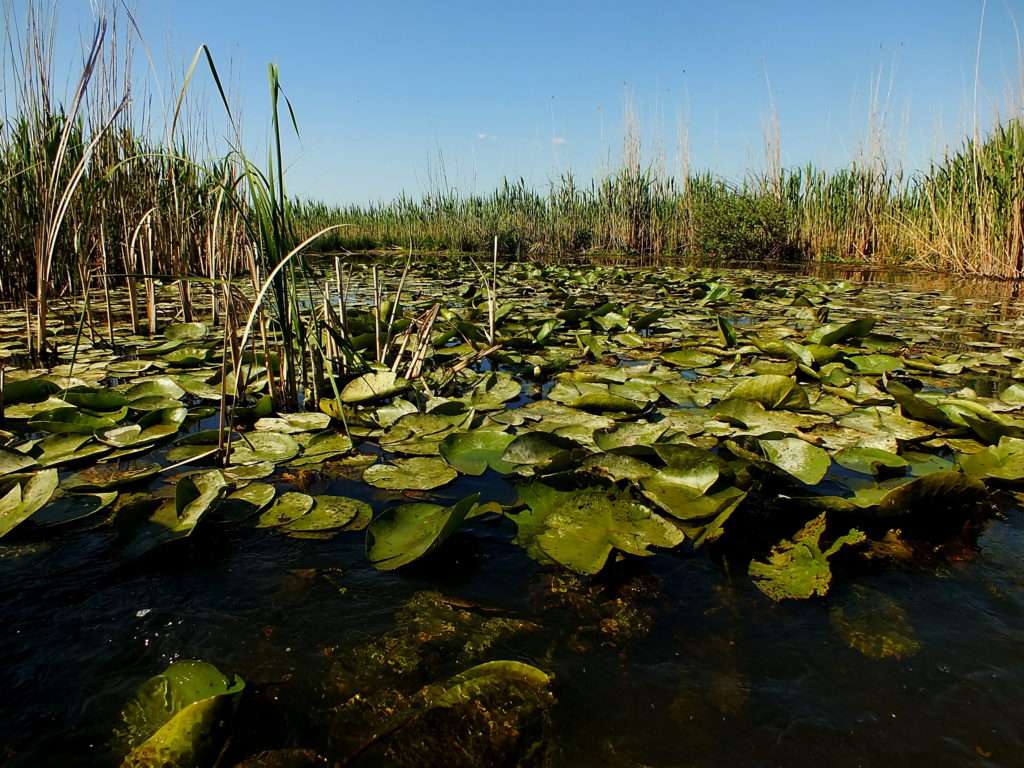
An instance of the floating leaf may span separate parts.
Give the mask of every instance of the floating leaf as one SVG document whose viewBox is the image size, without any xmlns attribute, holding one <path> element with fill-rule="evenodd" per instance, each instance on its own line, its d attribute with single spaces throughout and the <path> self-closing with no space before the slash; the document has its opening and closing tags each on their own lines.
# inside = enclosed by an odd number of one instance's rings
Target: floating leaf
<svg viewBox="0 0 1024 768">
<path fill-rule="evenodd" d="M 36 460 L 29 455 L 16 451 L 0 448 L 0 475 L 5 475 L 24 471 L 37 466 Z"/>
<path fill-rule="evenodd" d="M 126 390 L 125 397 L 131 402 L 152 398 L 165 398 L 171 400 L 179 400 L 187 393 L 169 377 L 159 377 L 139 383 Z"/>
<path fill-rule="evenodd" d="M 196 322 L 190 322 L 188 323 L 179 323 L 168 326 L 164 331 L 164 337 L 170 340 L 185 341 L 195 341 L 205 338 L 208 332 L 208 328 L 204 323 Z"/>
<path fill-rule="evenodd" d="M 0 500 L 0 539 L 40 509 L 49 501 L 58 485 L 58 472 L 54 468 L 37 471 L 25 484 L 16 484 Z"/>
<path fill-rule="evenodd" d="M 283 414 L 275 418 L 260 418 L 255 424 L 255 430 L 292 434 L 322 430 L 329 426 L 331 419 L 327 414 L 314 412 L 303 412 L 305 413 Z"/>
<path fill-rule="evenodd" d="M 501 461 L 515 465 L 528 465 L 540 472 L 554 472 L 574 466 L 585 456 L 586 452 L 575 440 L 546 432 L 528 432 L 518 436 L 510 442 L 501 456 Z"/>
<path fill-rule="evenodd" d="M 162 674 L 148 680 L 122 712 L 124 738 L 131 750 L 122 763 L 122 768 L 188 768 L 213 764 L 227 737 L 226 726 L 232 716 L 238 696 L 244 689 L 244 683 L 240 678 L 223 676 L 213 665 L 197 661 L 177 661 Z"/>
<path fill-rule="evenodd" d="M 279 497 L 271 507 L 261 514 L 255 527 L 262 528 L 274 528 L 287 525 L 306 515 L 313 507 L 315 502 L 312 496 L 298 492 L 287 492 Z"/>
<path fill-rule="evenodd" d="M 715 365 L 718 361 L 717 357 L 695 350 L 687 349 L 683 349 L 661 354 L 661 358 L 667 362 L 678 367 L 690 369 L 695 368 L 701 368 Z"/>
<path fill-rule="evenodd" d="M 466 432 L 459 432 L 448 435 L 441 443 L 439 448 L 441 456 L 453 467 L 464 474 L 478 476 L 490 468 L 502 474 L 508 474 L 514 470 L 514 465 L 502 460 L 503 453 L 516 436 L 501 431 L 479 429 Z"/>
<path fill-rule="evenodd" d="M 669 522 L 652 513 L 647 507 L 630 498 L 628 493 L 615 489 L 591 488 L 573 491 L 560 491 L 536 482 L 520 489 L 520 496 L 530 509 L 530 515 L 518 515 L 514 518 L 519 529 L 518 539 L 532 555 L 536 548 L 548 558 L 578 573 L 595 574 L 603 568 L 609 555 L 616 549 L 638 556 L 650 555 L 649 547 L 672 548 L 683 541 L 683 534 Z"/>
<path fill-rule="evenodd" d="M 270 483 L 251 482 L 244 486 L 230 493 L 217 508 L 216 513 L 218 520 L 226 522 L 242 522 L 256 516 L 266 508 L 273 500 L 276 494 L 276 488 Z"/>
<path fill-rule="evenodd" d="M 1002 437 L 997 446 L 990 446 L 972 455 L 960 456 L 958 460 L 963 471 L 972 477 L 989 478 L 1012 482 L 1024 480 L 1024 439 Z"/>
<path fill-rule="evenodd" d="M 341 402 L 348 404 L 361 404 L 387 398 L 402 393 L 411 386 L 409 382 L 390 370 L 365 374 L 348 383 L 341 392 Z"/>
<path fill-rule="evenodd" d="M 780 438 L 782 439 L 760 440 L 759 444 L 769 462 L 807 485 L 815 485 L 823 479 L 827 472 L 832 460 L 826 451 L 798 438 Z"/>
<path fill-rule="evenodd" d="M 363 501 L 342 496 L 319 495 L 314 497 L 315 505 L 308 513 L 284 526 L 283 530 L 287 532 L 331 531 L 350 527 L 353 522 L 360 519 L 369 520 L 372 516 L 372 508 Z"/>
<path fill-rule="evenodd" d="M 230 458 L 233 464 L 244 464 L 256 462 L 264 462 L 281 463 L 293 458 L 300 452 L 300 446 L 292 436 L 277 432 L 251 432 L 245 434 L 243 438 L 233 442 Z"/>
<path fill-rule="evenodd" d="M 448 507 L 435 504 L 422 503 L 401 505 L 385 512 L 371 522 L 366 535 L 366 550 L 369 561 L 379 570 L 393 570 L 413 562 L 439 547 L 448 537 L 458 529 L 479 498 L 479 494 L 473 494 Z"/>
<path fill-rule="evenodd" d="M 878 475 L 882 468 L 901 469 L 909 466 L 909 462 L 900 456 L 891 452 L 876 448 L 856 446 L 855 447 L 845 448 L 835 454 L 834 459 L 840 465 L 851 470 L 867 474 Z"/>
<path fill-rule="evenodd" d="M 62 486 L 65 490 L 73 492 L 101 492 L 120 488 L 148 480 L 161 471 L 160 465 L 152 464 L 137 468 L 121 470 L 115 467 L 93 467 L 81 471 L 65 480 Z"/>
<path fill-rule="evenodd" d="M 757 402 L 769 409 L 803 409 L 810 406 L 806 391 L 792 377 L 768 374 L 742 379 L 728 394 L 727 399 L 737 399 Z"/>
<path fill-rule="evenodd" d="M 363 474 L 364 481 L 378 488 L 393 490 L 430 490 L 443 486 L 457 478 L 457 472 L 441 459 L 431 458 L 396 459 L 392 464 L 375 464 L 367 468 Z"/>
<path fill-rule="evenodd" d="M 224 496 L 227 490 L 226 480 L 219 471 L 213 470 L 180 478 L 177 483 L 174 498 L 163 501 L 144 523 L 132 533 L 123 553 L 126 558 L 136 558 L 158 547 L 189 537 L 200 520 L 218 500 Z"/>
<path fill-rule="evenodd" d="M 32 524 L 47 527 L 78 523 L 97 514 L 106 509 L 117 499 L 118 492 L 112 491 L 107 493 L 91 494 L 63 494 L 59 495 L 32 515 L 30 519 Z"/>
<path fill-rule="evenodd" d="M 820 327 L 811 332 L 807 337 L 809 342 L 829 346 L 853 338 L 863 337 L 870 334 L 875 324 L 875 320 L 866 318 L 844 323 L 831 323 Z"/>
</svg>

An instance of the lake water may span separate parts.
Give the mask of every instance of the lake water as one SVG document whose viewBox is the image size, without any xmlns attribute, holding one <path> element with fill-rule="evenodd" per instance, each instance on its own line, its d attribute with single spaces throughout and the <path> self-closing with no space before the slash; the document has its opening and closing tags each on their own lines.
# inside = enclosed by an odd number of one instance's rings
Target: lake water
<svg viewBox="0 0 1024 768">
<path fill-rule="evenodd" d="M 131 563 L 112 555 L 115 534 L 105 527 L 50 540 L 17 541 L 0 545 L 0 686 L 5 702 L 0 720 L 0 766 L 117 766 L 120 756 L 112 739 L 122 709 L 140 683 L 178 659 L 203 659 L 246 679 L 247 689 L 223 766 L 265 749 L 303 748 L 339 761 L 356 752 L 369 735 L 353 731 L 352 688 L 368 699 L 385 690 L 410 691 L 490 658 L 525 661 L 554 674 L 551 722 L 542 752 L 550 765 L 583 766 L 1001 766 L 1024 766 L 1024 559 L 1024 516 L 1010 497 L 961 547 L 902 564 L 862 560 L 843 566 L 827 598 L 773 602 L 751 584 L 740 547 L 676 551 L 613 562 L 597 577 L 588 579 L 536 563 L 512 541 L 516 528 L 508 518 L 485 517 L 470 521 L 433 556 L 397 573 L 376 571 L 366 560 L 363 533 L 344 533 L 328 541 L 297 540 L 250 526 L 210 526 L 183 546 Z M 1008 322 L 1018 314 L 1016 287 L 872 273 L 867 279 L 877 290 L 898 292 L 922 306 L 951 306 L 943 334 L 947 347 L 1002 338 L 987 322 L 958 324 L 960 315 Z M 857 649 L 843 622 L 865 605 L 895 605 L 912 629 L 916 652 L 880 658 Z M 344 475 L 282 476 L 273 479 L 280 488 L 358 497 L 381 509 L 392 498 Z M 512 503 L 517 494 L 510 480 L 490 471 L 480 478 L 464 477 L 435 496 L 443 502 L 478 490 L 484 500 Z M 453 765 L 454 755 L 420 752 L 423 765 Z M 358 764 L 386 764 L 385 757 L 369 749 Z M 416 285 L 424 295 L 436 289 L 427 282 Z M 818 273 L 825 280 L 858 276 Z M 767 502 L 785 510 L 785 498 Z"/>
</svg>

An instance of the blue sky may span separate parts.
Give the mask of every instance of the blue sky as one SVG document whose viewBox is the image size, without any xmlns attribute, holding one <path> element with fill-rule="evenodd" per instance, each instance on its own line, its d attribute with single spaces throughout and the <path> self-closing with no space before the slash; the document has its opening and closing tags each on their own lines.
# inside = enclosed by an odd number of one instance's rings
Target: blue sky
<svg viewBox="0 0 1024 768">
<path fill-rule="evenodd" d="M 845 164 L 861 149 L 867 132 L 872 90 L 877 87 L 889 153 L 909 168 L 919 167 L 970 127 L 981 0 L 880 0 L 796 2 L 773 1 L 492 2 L 488 0 L 431 2 L 267 0 L 136 0 L 134 6 L 163 89 L 169 89 L 169 72 L 182 70 L 199 43 L 207 42 L 244 113 L 247 143 L 258 147 L 267 135 L 266 63 L 277 62 L 300 123 L 302 142 L 288 142 L 289 191 L 338 203 L 389 199 L 400 193 L 421 194 L 445 172 L 448 182 L 465 191 L 488 191 L 507 175 L 541 186 L 566 169 L 586 179 L 601 173 L 621 157 L 624 104 L 631 102 L 641 128 L 645 161 L 678 169 L 678 124 L 686 125 L 691 165 L 734 178 L 764 163 L 764 132 L 773 99 L 779 119 L 783 163 Z M 1015 21 L 1024 22 L 1024 0 L 989 0 L 982 41 L 980 111 L 983 126 L 1013 90 L 1020 77 Z M 79 28 L 89 18 L 88 0 L 59 0 L 65 26 Z M 220 117 L 209 99 L 211 121 Z"/>
</svg>

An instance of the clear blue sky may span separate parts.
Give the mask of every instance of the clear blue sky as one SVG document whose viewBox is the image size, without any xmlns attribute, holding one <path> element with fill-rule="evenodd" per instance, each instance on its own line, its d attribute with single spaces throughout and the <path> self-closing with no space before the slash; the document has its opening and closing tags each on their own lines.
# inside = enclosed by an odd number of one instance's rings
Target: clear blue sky
<svg viewBox="0 0 1024 768">
<path fill-rule="evenodd" d="M 692 165 L 735 178 L 764 162 L 763 136 L 772 92 L 780 123 L 783 163 L 846 164 L 865 140 L 872 83 L 879 78 L 890 153 L 910 169 L 921 165 L 970 125 L 981 0 L 735 1 L 505 2 L 449 0 L 433 2 L 257 0 L 138 0 L 133 4 L 165 89 L 172 66 L 180 72 L 199 43 L 208 43 L 244 112 L 248 141 L 257 146 L 267 135 L 266 63 L 277 62 L 300 123 L 302 142 L 288 145 L 290 192 L 337 202 L 389 199 L 403 191 L 418 195 L 428 187 L 442 157 L 449 182 L 467 191 L 488 191 L 504 176 L 523 177 L 539 187 L 566 168 L 588 179 L 620 159 L 624 102 L 631 98 L 642 129 L 645 161 L 678 167 L 678 120 L 687 125 Z M 984 125 L 1020 79 L 1014 19 L 1024 23 L 1024 0 L 989 0 L 985 17 L 979 102 Z M 59 0 L 64 24 L 78 27 L 88 19 L 88 0 Z"/>
</svg>

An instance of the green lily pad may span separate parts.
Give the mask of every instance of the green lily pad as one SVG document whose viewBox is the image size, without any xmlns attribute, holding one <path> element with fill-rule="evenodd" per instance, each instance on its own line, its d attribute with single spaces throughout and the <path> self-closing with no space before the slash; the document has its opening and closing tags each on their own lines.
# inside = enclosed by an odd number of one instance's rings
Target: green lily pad
<svg viewBox="0 0 1024 768">
<path fill-rule="evenodd" d="M 864 337 L 870 334 L 875 325 L 875 320 L 866 318 L 844 323 L 831 323 L 820 327 L 811 332 L 807 337 L 809 342 L 829 346 L 850 339 Z"/>
<path fill-rule="evenodd" d="M 501 431 L 479 429 L 466 432 L 451 433 L 441 442 L 439 448 L 441 456 L 453 467 L 464 474 L 480 477 L 489 467 L 502 474 L 508 474 L 514 470 L 514 465 L 502 460 L 503 453 L 516 436 Z"/>
<path fill-rule="evenodd" d="M 541 483 L 535 482 L 520 489 L 520 498 L 529 508 L 529 513 L 513 516 L 519 530 L 518 539 L 532 556 L 538 551 L 548 560 L 556 562 L 573 571 L 584 574 L 594 574 L 600 571 L 615 549 L 638 556 L 652 555 L 649 547 L 671 548 L 681 543 L 684 537 L 681 531 L 621 490 L 593 488 L 573 491 L 559 491 Z"/>
<path fill-rule="evenodd" d="M 305 412 L 290 414 L 282 414 L 275 418 L 262 418 L 256 421 L 255 430 L 276 432 L 284 434 L 293 434 L 323 430 L 329 426 L 331 419 L 327 414 L 316 412 Z"/>
<path fill-rule="evenodd" d="M 315 505 L 308 513 L 284 526 L 283 531 L 291 532 L 331 531 L 351 528 L 353 521 L 372 519 L 372 508 L 363 501 L 343 496 L 320 495 L 314 497 Z"/>
<path fill-rule="evenodd" d="M 161 471 L 160 465 L 151 464 L 142 467 L 122 470 L 115 467 L 92 467 L 81 471 L 65 480 L 62 486 L 66 491 L 79 493 L 92 492 L 101 492 L 116 489 L 149 480 Z"/>
<path fill-rule="evenodd" d="M 585 457 L 586 451 L 575 440 L 552 433 L 534 431 L 518 435 L 507 446 L 501 456 L 501 461 L 514 465 L 529 465 L 539 472 L 558 471 L 575 466 Z"/>
<path fill-rule="evenodd" d="M 831 463 L 830 455 L 824 450 L 798 438 L 782 438 L 780 439 L 761 439 L 759 444 L 769 462 L 807 485 L 816 485 L 824 478 Z"/>
<path fill-rule="evenodd" d="M 479 494 L 473 494 L 448 507 L 435 504 L 422 503 L 401 505 L 385 512 L 374 520 L 366 531 L 366 550 L 368 559 L 379 570 L 394 570 L 415 561 L 437 548 L 458 529 L 479 499 Z"/>
<path fill-rule="evenodd" d="M 259 462 L 283 463 L 297 456 L 300 450 L 300 446 L 292 436 L 277 432 L 262 432 L 258 431 L 246 433 L 243 438 L 233 442 L 230 457 L 231 462 L 235 464 L 245 464 Z"/>
<path fill-rule="evenodd" d="M 227 482 L 220 471 L 212 470 L 178 479 L 174 498 L 163 501 L 146 521 L 133 532 L 123 551 L 125 558 L 137 558 L 158 547 L 187 538 L 191 535 L 200 520 L 227 492 Z"/>
<path fill-rule="evenodd" d="M 714 365 L 718 362 L 718 358 L 714 356 L 695 350 L 683 349 L 661 354 L 661 358 L 672 365 L 687 369 L 702 368 Z"/>
<path fill-rule="evenodd" d="M 22 472 L 37 466 L 37 462 L 34 458 L 27 454 L 0 448 L 0 475 L 5 475 L 13 473 Z"/>
<path fill-rule="evenodd" d="M 909 466 L 909 462 L 900 456 L 891 452 L 876 448 L 854 446 L 856 447 L 844 448 L 835 454 L 834 459 L 839 465 L 851 470 L 867 474 L 876 475 L 880 473 L 881 468 L 901 469 Z"/>
<path fill-rule="evenodd" d="M 741 380 L 730 390 L 726 399 L 748 400 L 759 403 L 768 409 L 805 409 L 810 406 L 806 391 L 793 378 L 779 375 L 765 374 Z"/>
<path fill-rule="evenodd" d="M 225 522 L 242 522 L 254 517 L 265 509 L 272 502 L 276 495 L 276 489 L 271 483 L 251 482 L 246 485 L 228 494 L 218 506 L 216 512 L 217 520 Z"/>
<path fill-rule="evenodd" d="M 56 469 L 38 470 L 25 484 L 15 484 L 0 500 L 0 538 L 5 536 L 49 502 L 58 484 L 58 474 Z"/>
<path fill-rule="evenodd" d="M 958 457 L 959 463 L 964 472 L 973 477 L 994 479 L 1012 482 L 1024 480 L 1024 439 L 1002 437 L 997 446 L 990 446 L 974 454 Z"/>
<path fill-rule="evenodd" d="M 294 522 L 310 512 L 315 502 L 312 496 L 298 492 L 287 492 L 279 497 L 273 505 L 261 514 L 256 524 L 256 528 L 275 528 L 287 525 Z"/>
<path fill-rule="evenodd" d="M 163 398 L 178 401 L 186 395 L 185 390 L 180 387 L 169 377 L 160 377 L 158 378 L 150 379 L 132 386 L 125 391 L 125 396 L 131 403 L 150 398 Z"/>
<path fill-rule="evenodd" d="M 163 332 L 166 339 L 179 341 L 195 341 L 200 340 L 206 337 L 209 329 L 206 324 L 198 322 L 191 322 L 187 323 L 179 323 L 168 326 Z"/>
<path fill-rule="evenodd" d="M 411 386 L 409 382 L 392 371 L 382 371 L 365 374 L 348 383 L 340 393 L 341 402 L 348 404 L 362 404 L 392 397 L 405 391 Z"/>
<path fill-rule="evenodd" d="M 375 464 L 367 468 L 363 474 L 363 480 L 374 487 L 392 490 L 431 490 L 442 486 L 456 479 L 458 473 L 442 459 L 432 458 L 411 458 L 409 459 L 397 459 L 389 464 Z"/>
<path fill-rule="evenodd" d="M 91 494 L 63 494 L 59 495 L 32 515 L 30 519 L 32 524 L 47 527 L 78 523 L 97 514 L 106 509 L 116 500 L 118 495 L 117 490 L 105 493 Z"/>
<path fill-rule="evenodd" d="M 228 735 L 227 728 L 240 694 L 245 688 L 241 678 L 224 676 L 213 665 L 197 661 L 178 661 L 168 667 L 166 671 L 146 682 L 122 712 L 123 725 L 119 734 L 130 750 L 122 764 L 123 768 L 188 768 L 213 764 Z"/>
</svg>

